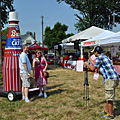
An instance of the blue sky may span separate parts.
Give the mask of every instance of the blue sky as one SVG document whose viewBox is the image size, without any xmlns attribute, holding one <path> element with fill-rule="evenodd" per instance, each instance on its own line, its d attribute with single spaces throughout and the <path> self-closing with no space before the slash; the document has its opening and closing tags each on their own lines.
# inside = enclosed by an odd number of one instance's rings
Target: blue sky
<svg viewBox="0 0 120 120">
<path fill-rule="evenodd" d="M 60 4 L 57 3 L 56 0 L 14 0 L 14 7 L 18 13 L 19 26 L 20 28 L 21 35 L 25 34 L 28 31 L 37 33 L 36 34 L 36 40 L 38 41 L 42 41 L 42 23 L 41 25 L 42 20 L 41 16 L 45 17 L 43 19 L 44 24 L 43 25 L 45 31 L 46 26 L 51 26 L 49 27 L 53 28 L 55 23 L 58 22 L 65 24 L 69 26 L 68 29 L 67 33 L 72 33 L 76 34 L 77 33 L 77 29 L 76 31 L 74 25 L 77 21 L 76 22 L 75 18 L 74 14 L 79 13 L 75 10 L 74 10 L 68 5 L 63 2 Z M 8 28 L 8 25 L 7 26 Z"/>
<path fill-rule="evenodd" d="M 70 7 L 67 3 L 66 5 L 65 2 L 60 3 L 62 4 L 57 4 L 59 3 L 55 1 L 57 0 L 14 0 L 14 7 L 18 13 L 18 17 L 21 34 L 22 35 L 29 31 L 34 33 L 35 31 L 36 35 L 36 40 L 41 42 L 42 40 L 42 23 L 41 25 L 42 20 L 41 16 L 45 17 L 43 19 L 44 23 L 43 26 L 45 31 L 46 26 L 50 26 L 52 28 L 55 26 L 53 25 L 57 23 L 55 22 L 60 22 L 60 23 L 68 25 L 68 29 L 67 33 L 72 33 L 76 34 L 77 33 L 77 29 L 76 31 L 74 25 L 77 21 L 76 18 L 74 15 L 74 14 L 79 13 L 78 11 L 71 8 Z M 120 29 L 119 25 L 116 29 L 115 27 L 115 32 L 119 31 Z M 8 23 L 7 25 L 4 27 L 8 27 Z"/>
</svg>

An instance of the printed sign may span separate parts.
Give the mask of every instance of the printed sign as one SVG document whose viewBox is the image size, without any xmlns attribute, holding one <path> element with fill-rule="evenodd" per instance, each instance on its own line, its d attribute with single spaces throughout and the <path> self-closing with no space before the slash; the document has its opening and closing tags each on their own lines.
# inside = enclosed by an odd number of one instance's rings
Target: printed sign
<svg viewBox="0 0 120 120">
<path fill-rule="evenodd" d="M 7 38 L 6 44 L 6 48 L 20 48 L 21 50 L 22 44 L 21 38 Z"/>
<path fill-rule="evenodd" d="M 19 31 L 19 26 L 17 25 L 13 26 L 9 26 L 8 30 L 8 34 L 7 38 L 21 38 L 20 29 Z"/>
<path fill-rule="evenodd" d="M 83 45 L 93 45 L 97 42 L 95 41 L 91 41 L 87 42 L 84 42 Z"/>
</svg>

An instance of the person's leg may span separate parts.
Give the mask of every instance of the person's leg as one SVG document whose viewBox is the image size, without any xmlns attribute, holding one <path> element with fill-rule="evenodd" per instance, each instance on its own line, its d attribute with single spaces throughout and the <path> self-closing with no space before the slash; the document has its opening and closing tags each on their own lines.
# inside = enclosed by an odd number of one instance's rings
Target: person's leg
<svg viewBox="0 0 120 120">
<path fill-rule="evenodd" d="M 108 99 L 108 106 L 109 112 L 109 116 L 113 116 L 113 101 L 115 98 L 115 87 L 116 81 L 114 80 L 115 81 L 111 81 L 113 82 L 112 85 L 113 86 L 110 94 L 111 97 L 109 101 Z"/>
<path fill-rule="evenodd" d="M 39 93 L 38 97 L 42 96 L 43 95 L 42 92 L 42 85 L 40 85 L 39 88 L 40 93 Z"/>
<path fill-rule="evenodd" d="M 25 89 L 23 85 L 22 87 L 22 98 L 24 101 L 25 97 Z"/>
<path fill-rule="evenodd" d="M 46 85 L 43 86 L 44 94 L 44 98 L 47 98 L 46 89 Z"/>
<path fill-rule="evenodd" d="M 24 79 L 23 74 L 20 74 L 20 77 L 22 81 L 22 98 L 24 101 L 25 97 L 25 92 L 24 83 Z"/>
<path fill-rule="evenodd" d="M 113 116 L 113 101 L 108 101 L 108 106 L 109 112 L 109 116 Z"/>
<path fill-rule="evenodd" d="M 28 89 L 29 91 L 28 87 L 25 87 L 25 98 L 28 98 Z"/>
<path fill-rule="evenodd" d="M 40 85 L 39 88 L 40 93 L 42 93 L 42 85 Z"/>
<path fill-rule="evenodd" d="M 30 102 L 30 100 L 28 98 L 28 93 L 30 85 L 30 77 L 29 79 L 27 74 L 24 74 L 24 81 L 25 93 L 25 100 L 26 102 Z"/>
<path fill-rule="evenodd" d="M 109 108 L 108 101 L 106 101 L 106 105 L 105 112 L 108 113 L 109 112 Z"/>
<path fill-rule="evenodd" d="M 43 86 L 44 93 L 46 93 L 46 85 Z"/>
<path fill-rule="evenodd" d="M 113 101 L 106 101 L 106 106 L 105 111 L 107 114 L 108 112 L 110 116 L 113 116 L 113 111 L 112 113 L 113 109 Z"/>
<path fill-rule="evenodd" d="M 25 102 L 31 102 L 28 98 L 28 92 L 29 88 L 27 87 L 25 87 Z"/>
<path fill-rule="evenodd" d="M 115 81 L 112 79 L 110 79 L 106 81 L 105 85 L 105 89 L 106 101 L 106 105 L 105 112 L 109 113 L 108 114 L 100 117 L 104 118 L 109 119 L 114 119 L 113 112 L 113 101 L 115 98 L 115 86 L 114 88 L 115 84 Z"/>
</svg>

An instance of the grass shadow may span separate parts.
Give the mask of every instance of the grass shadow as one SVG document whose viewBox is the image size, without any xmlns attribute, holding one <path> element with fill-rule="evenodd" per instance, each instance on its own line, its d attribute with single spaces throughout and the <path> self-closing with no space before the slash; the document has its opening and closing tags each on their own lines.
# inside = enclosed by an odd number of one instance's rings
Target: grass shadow
<svg viewBox="0 0 120 120">
<path fill-rule="evenodd" d="M 105 104 L 106 102 L 107 101 L 103 101 L 99 103 L 95 103 L 97 104 L 94 103 L 95 104 L 88 106 L 91 108 L 97 107 L 98 106 L 102 104 Z M 85 102 L 86 102 L 86 101 L 85 100 Z"/>
<path fill-rule="evenodd" d="M 52 92 L 47 92 L 47 97 L 48 97 L 55 94 L 59 94 L 67 90 L 59 89 L 58 90 L 50 91 Z M 30 97 L 32 98 L 31 101 L 35 101 L 37 99 L 43 98 L 45 96 L 38 97 L 38 95 L 36 96 L 33 97 L 33 99 L 31 95 Z"/>
<path fill-rule="evenodd" d="M 59 89 L 58 90 L 50 91 L 52 92 L 47 92 L 47 96 L 49 97 L 49 96 L 54 94 L 58 94 L 65 91 L 66 90 Z M 65 84 L 58 84 L 60 85 L 48 86 L 47 89 L 55 89 L 53 88 L 59 87 Z M 44 97 L 42 96 L 43 97 L 38 97 L 38 95 L 33 97 L 33 95 L 29 97 L 33 98 L 32 97 L 34 98 L 30 101 L 36 101 L 34 100 Z"/>
<path fill-rule="evenodd" d="M 120 114 L 120 100 L 115 100 L 114 103 L 115 108 L 114 109 L 114 116 L 119 116 Z"/>
<path fill-rule="evenodd" d="M 53 89 L 57 87 L 63 86 L 65 84 L 58 84 L 60 85 L 48 86 L 47 85 L 47 89 Z"/>
<path fill-rule="evenodd" d="M 50 95 L 59 94 L 67 90 L 65 89 L 59 89 L 49 92 L 47 92 L 49 98 Z"/>
<path fill-rule="evenodd" d="M 44 96 L 38 97 L 39 91 L 38 89 L 37 91 L 31 92 L 29 92 L 29 98 L 32 98 L 31 101 L 35 101 L 35 100 L 43 97 Z M 51 92 L 47 92 L 48 97 L 51 95 L 60 93 L 64 91 L 66 90 L 64 90 L 59 89 Z M 47 87 L 47 89 L 53 89 L 57 87 L 59 87 L 65 84 L 58 84 L 60 85 L 56 85 Z M 22 99 L 22 98 L 21 94 L 17 99 L 17 101 Z"/>
<path fill-rule="evenodd" d="M 58 75 L 50 75 L 52 76 L 48 76 L 51 77 L 56 77 Z"/>
<path fill-rule="evenodd" d="M 37 99 L 41 97 L 38 97 L 38 95 L 34 96 L 33 98 L 31 97 L 32 98 L 31 101 L 31 102 L 36 100 Z"/>
</svg>

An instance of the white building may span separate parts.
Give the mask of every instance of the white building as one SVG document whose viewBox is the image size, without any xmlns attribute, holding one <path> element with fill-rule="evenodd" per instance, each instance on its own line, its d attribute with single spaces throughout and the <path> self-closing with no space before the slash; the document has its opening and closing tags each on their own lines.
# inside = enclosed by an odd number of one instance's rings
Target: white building
<svg viewBox="0 0 120 120">
<path fill-rule="evenodd" d="M 35 43 L 36 39 L 35 41 L 34 37 L 28 34 L 26 35 L 21 35 L 22 44 L 28 44 L 26 45 L 30 46 Z"/>
</svg>

